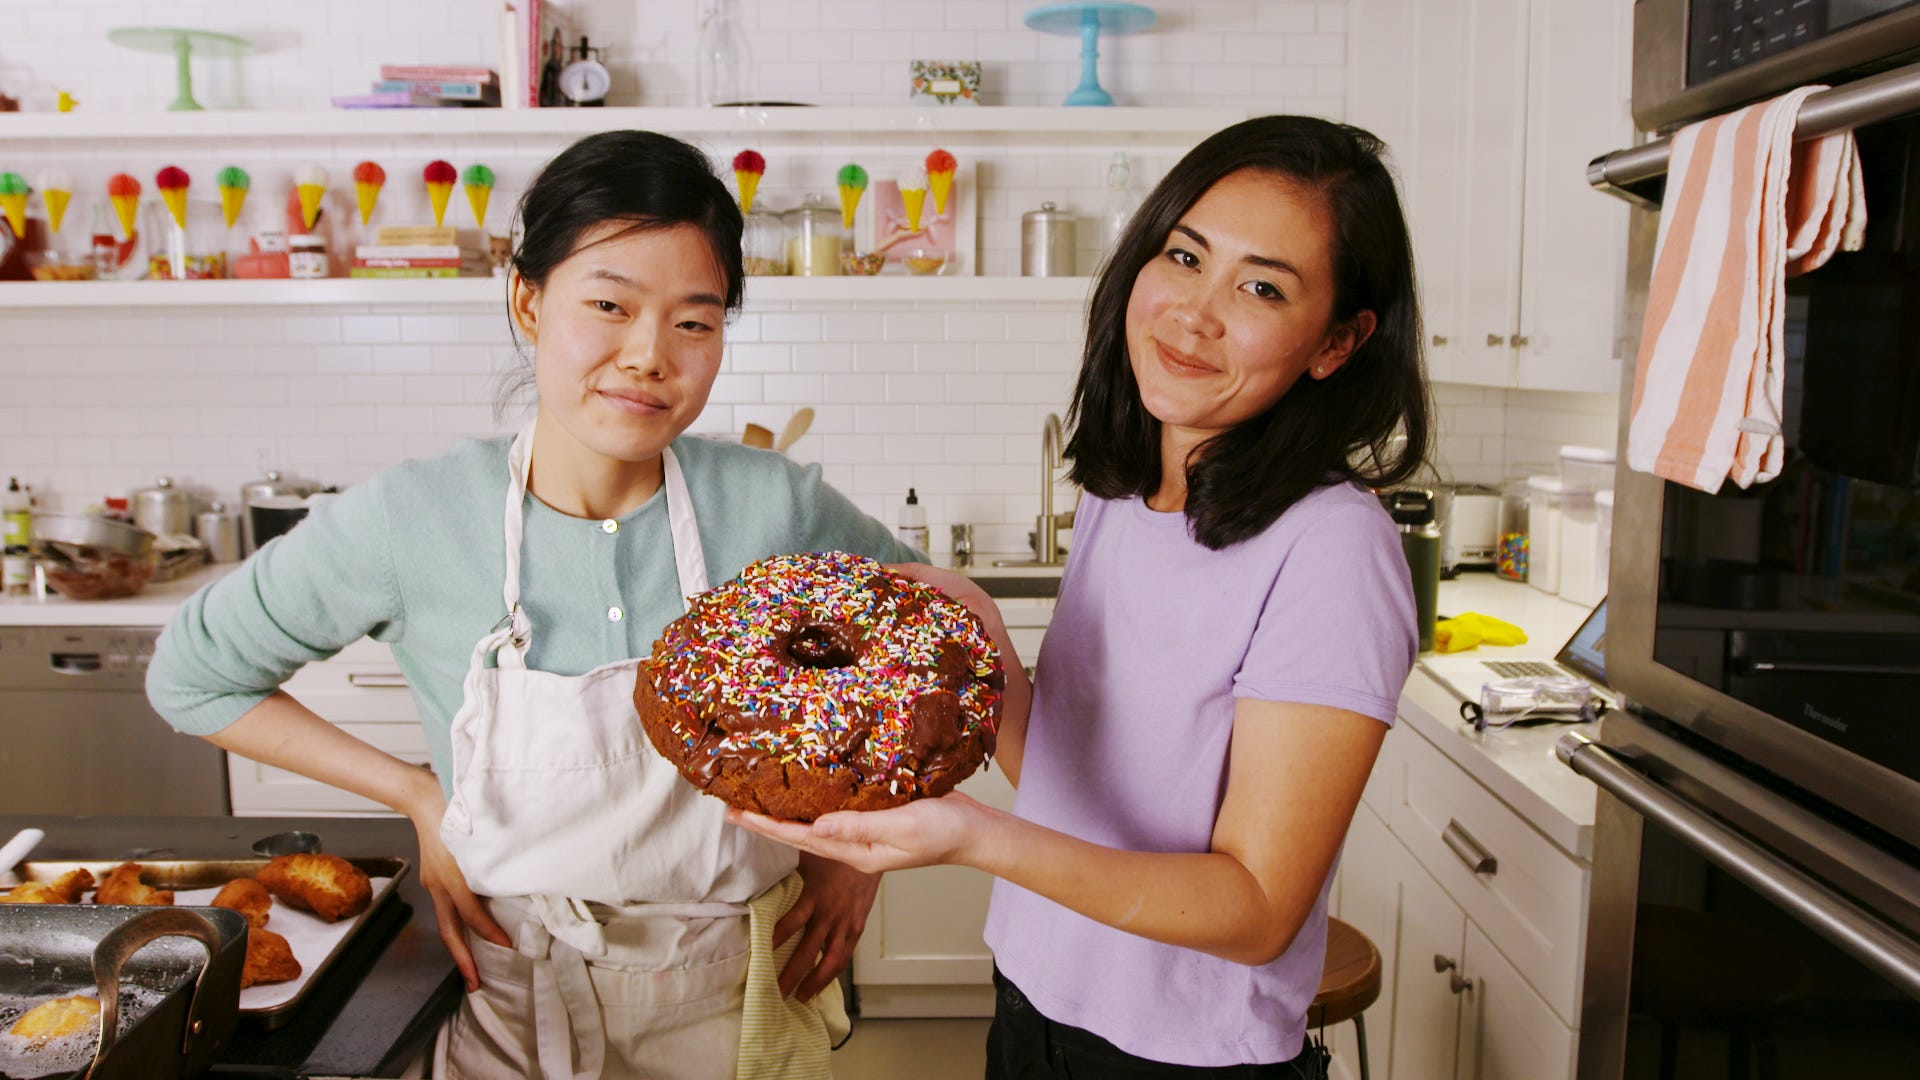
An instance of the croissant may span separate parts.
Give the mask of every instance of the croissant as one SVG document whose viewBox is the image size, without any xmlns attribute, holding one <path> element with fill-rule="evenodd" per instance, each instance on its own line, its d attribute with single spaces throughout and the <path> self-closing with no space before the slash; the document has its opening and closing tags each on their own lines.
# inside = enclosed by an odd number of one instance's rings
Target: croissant
<svg viewBox="0 0 1920 1080">
<path fill-rule="evenodd" d="M 257 873 L 257 879 L 275 897 L 296 908 L 309 911 L 328 922 L 359 915 L 371 903 L 371 885 L 367 875 L 344 858 L 326 854 L 300 853 L 275 857 Z"/>
<path fill-rule="evenodd" d="M 137 862 L 125 862 L 111 870 L 95 892 L 95 902 L 100 904 L 119 905 L 167 906 L 174 904 L 174 893 L 170 890 L 155 889 L 142 883 L 140 879 L 142 868 Z"/>
<path fill-rule="evenodd" d="M 211 905 L 236 911 L 245 916 L 250 926 L 255 929 L 264 928 L 268 921 L 271 904 L 271 898 L 266 888 L 257 881 L 250 878 L 239 878 L 228 882 L 211 901 Z"/>
<path fill-rule="evenodd" d="M 0 895 L 0 903 L 33 904 L 76 904 L 80 902 L 84 892 L 95 884 L 95 880 L 89 871 L 83 868 L 70 871 L 50 882 L 30 881 L 17 886 L 5 895 Z"/>
<path fill-rule="evenodd" d="M 284 982 L 299 977 L 302 968 L 285 937 L 252 924 L 248 931 L 245 957 L 241 981 L 242 989 L 259 984 Z"/>
</svg>

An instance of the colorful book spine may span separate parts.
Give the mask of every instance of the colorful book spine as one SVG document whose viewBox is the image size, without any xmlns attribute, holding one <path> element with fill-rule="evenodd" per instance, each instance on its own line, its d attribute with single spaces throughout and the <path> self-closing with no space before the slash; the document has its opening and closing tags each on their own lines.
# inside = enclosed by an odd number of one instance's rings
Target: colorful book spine
<svg viewBox="0 0 1920 1080">
<path fill-rule="evenodd" d="M 468 255 L 466 250 L 456 245 L 415 245 L 376 244 L 355 246 L 355 258 L 416 259 L 438 260 L 445 259 L 458 260 Z"/>
<path fill-rule="evenodd" d="M 356 265 L 350 268 L 347 275 L 351 278 L 411 279 L 433 279 L 456 278 L 461 276 L 460 267 L 368 267 Z"/>
<path fill-rule="evenodd" d="M 356 258 L 351 265 L 357 268 L 405 269 L 414 268 L 434 269 L 451 267 L 457 269 L 464 263 L 458 259 L 398 259 L 397 258 Z"/>
<path fill-rule="evenodd" d="M 424 246 L 457 247 L 457 228 L 453 226 L 397 225 L 379 227 L 376 231 L 376 244 L 362 246 Z"/>
<path fill-rule="evenodd" d="M 447 65 L 382 65 L 380 69 L 381 80 L 447 82 L 497 83 L 497 74 L 491 69 L 475 66 Z"/>
<path fill-rule="evenodd" d="M 393 91 L 354 95 L 335 96 L 330 99 L 333 107 L 347 109 L 424 108 L 442 107 L 446 104 L 438 97 L 410 93 L 405 91 Z"/>
<path fill-rule="evenodd" d="M 374 93 L 393 93 L 402 92 L 417 95 L 424 95 L 445 101 L 497 104 L 500 100 L 498 85 L 473 82 L 441 82 L 418 80 L 389 80 L 374 82 L 371 88 Z"/>
</svg>

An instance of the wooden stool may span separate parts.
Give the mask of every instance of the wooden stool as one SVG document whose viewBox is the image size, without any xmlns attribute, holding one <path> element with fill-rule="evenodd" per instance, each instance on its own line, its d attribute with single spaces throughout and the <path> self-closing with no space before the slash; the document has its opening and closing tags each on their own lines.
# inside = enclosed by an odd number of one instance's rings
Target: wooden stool
<svg viewBox="0 0 1920 1080">
<path fill-rule="evenodd" d="M 1369 1080 L 1363 1011 L 1377 999 L 1381 991 L 1382 968 L 1380 954 L 1370 939 L 1349 924 L 1329 916 L 1323 975 L 1315 998 L 1307 1013 L 1308 1028 L 1321 1028 L 1351 1019 L 1355 1024 L 1360 1080 Z"/>
</svg>

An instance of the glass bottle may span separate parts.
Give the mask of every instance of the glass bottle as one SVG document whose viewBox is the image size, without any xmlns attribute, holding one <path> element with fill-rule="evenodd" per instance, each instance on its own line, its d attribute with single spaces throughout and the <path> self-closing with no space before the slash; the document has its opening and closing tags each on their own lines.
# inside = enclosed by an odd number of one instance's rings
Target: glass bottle
<svg viewBox="0 0 1920 1080">
<path fill-rule="evenodd" d="M 697 104 L 702 107 L 743 103 L 753 100 L 751 53 L 741 26 L 737 0 L 713 0 L 702 22 L 697 58 Z"/>
<path fill-rule="evenodd" d="M 1130 166 L 1126 152 L 1114 152 L 1107 173 L 1107 193 L 1102 218 L 1102 233 L 1101 240 L 1103 254 L 1112 252 L 1135 212 L 1138 202 L 1130 188 Z"/>
</svg>

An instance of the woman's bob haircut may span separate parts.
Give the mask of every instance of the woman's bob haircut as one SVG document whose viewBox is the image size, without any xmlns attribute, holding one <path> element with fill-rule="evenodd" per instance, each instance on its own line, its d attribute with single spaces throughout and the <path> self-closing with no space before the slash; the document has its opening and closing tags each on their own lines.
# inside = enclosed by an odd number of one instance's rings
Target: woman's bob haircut
<svg viewBox="0 0 1920 1080">
<path fill-rule="evenodd" d="M 1084 356 L 1069 412 L 1071 477 L 1086 490 L 1109 500 L 1151 495 L 1161 482 L 1161 423 L 1144 409 L 1130 361 L 1125 330 L 1128 301 L 1141 269 L 1161 254 L 1174 226 L 1216 182 L 1245 169 L 1285 178 L 1321 195 L 1333 221 L 1334 325 L 1371 310 L 1377 321 L 1374 331 L 1338 370 L 1324 379 L 1300 378 L 1271 408 L 1205 441 L 1188 459 L 1185 513 L 1195 540 L 1216 551 L 1259 534 L 1314 488 L 1343 480 L 1382 490 L 1414 477 L 1426 458 L 1431 424 L 1410 238 L 1378 138 L 1356 127 L 1308 117 L 1272 116 L 1247 120 L 1214 134 L 1182 158 L 1153 190 L 1128 225 L 1097 281 L 1089 311 Z"/>
</svg>

